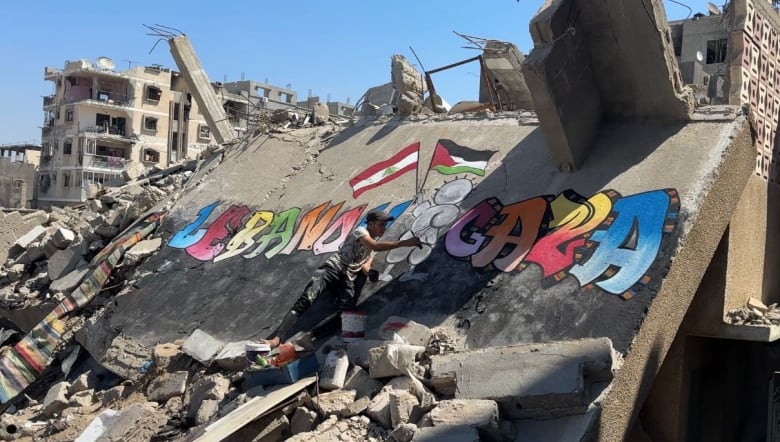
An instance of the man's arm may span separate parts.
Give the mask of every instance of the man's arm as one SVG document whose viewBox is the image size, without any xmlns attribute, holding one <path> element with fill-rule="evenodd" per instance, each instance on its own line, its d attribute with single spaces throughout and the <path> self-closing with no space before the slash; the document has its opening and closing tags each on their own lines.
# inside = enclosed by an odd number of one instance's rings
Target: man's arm
<svg viewBox="0 0 780 442">
<path fill-rule="evenodd" d="M 386 251 L 402 247 L 416 247 L 422 244 L 419 238 L 415 237 L 409 238 L 405 240 L 385 241 L 377 241 L 370 237 L 370 235 L 365 235 L 360 238 L 361 243 L 371 250 L 377 252 Z"/>
</svg>

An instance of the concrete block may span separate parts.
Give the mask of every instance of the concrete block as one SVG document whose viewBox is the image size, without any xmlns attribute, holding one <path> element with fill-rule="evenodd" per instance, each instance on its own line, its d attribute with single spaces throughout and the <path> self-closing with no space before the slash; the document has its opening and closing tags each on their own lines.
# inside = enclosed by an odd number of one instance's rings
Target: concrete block
<svg viewBox="0 0 780 442">
<path fill-rule="evenodd" d="M 197 328 L 184 343 L 181 349 L 189 356 L 207 366 L 210 365 L 213 359 L 224 347 L 224 343 L 205 332 Z"/>
<path fill-rule="evenodd" d="M 354 390 L 338 390 L 326 393 L 325 393 L 312 397 L 311 401 L 316 410 L 323 416 L 327 416 L 333 414 L 338 414 L 341 410 L 346 408 L 355 401 L 356 393 Z"/>
<path fill-rule="evenodd" d="M 354 401 L 338 412 L 338 415 L 343 418 L 348 418 L 360 414 L 366 410 L 371 401 L 370 397 L 364 396 Z"/>
<path fill-rule="evenodd" d="M 92 199 L 87 201 L 87 206 L 90 211 L 97 213 L 103 213 L 106 209 L 102 202 L 98 199 Z"/>
<path fill-rule="evenodd" d="M 747 306 L 749 308 L 754 308 L 764 314 L 768 311 L 768 307 L 761 301 L 755 298 L 752 297 L 748 299 Z"/>
<path fill-rule="evenodd" d="M 364 368 L 369 368 L 369 351 L 371 348 L 380 347 L 386 344 L 386 342 L 381 340 L 360 340 L 358 341 L 350 342 L 346 344 L 347 348 L 347 355 L 351 364 L 360 366 Z"/>
<path fill-rule="evenodd" d="M 159 250 L 162 244 L 162 238 L 155 238 L 153 239 L 140 241 L 127 251 L 124 256 L 124 262 L 131 266 L 135 266 L 142 260 L 154 254 L 158 250 Z"/>
<path fill-rule="evenodd" d="M 188 371 L 179 371 L 172 373 L 165 373 L 153 380 L 149 385 L 147 389 L 147 398 L 151 401 L 161 403 L 165 403 L 170 398 L 184 394 L 187 385 Z"/>
<path fill-rule="evenodd" d="M 49 289 L 53 292 L 59 292 L 68 293 L 77 287 L 81 281 L 89 272 L 89 267 L 82 267 L 76 269 L 57 279 L 52 282 Z"/>
<path fill-rule="evenodd" d="M 21 278 L 25 271 L 26 267 L 24 264 L 18 263 L 11 266 L 8 271 L 7 276 L 10 281 L 15 281 Z"/>
<path fill-rule="evenodd" d="M 79 392 L 91 389 L 93 389 L 97 386 L 98 380 L 96 376 L 91 372 L 86 372 L 81 375 L 73 381 L 68 390 L 68 394 L 72 395 Z"/>
<path fill-rule="evenodd" d="M 26 249 L 32 242 L 36 241 L 42 237 L 46 232 L 46 228 L 40 225 L 36 225 L 20 237 L 14 242 L 13 247 L 17 247 L 22 249 Z"/>
<path fill-rule="evenodd" d="M 375 378 L 379 378 L 399 376 L 405 374 L 400 368 L 413 365 L 417 354 L 421 354 L 425 349 L 425 347 L 402 344 L 387 343 L 384 347 L 372 348 L 369 352 L 369 372 L 371 377 Z"/>
<path fill-rule="evenodd" d="M 201 403 L 205 401 L 215 401 L 217 404 L 224 399 L 230 388 L 230 380 L 222 375 L 216 374 L 203 377 L 192 385 L 188 407 L 188 417 L 195 418 L 201 411 Z M 216 408 L 213 410 L 216 412 Z"/>
<path fill-rule="evenodd" d="M 419 405 L 418 399 L 412 394 L 408 392 L 395 390 L 390 392 L 390 411 L 392 428 L 411 422 L 413 423 L 418 421 L 422 415 Z"/>
<path fill-rule="evenodd" d="M 432 425 L 436 427 L 441 426 L 451 426 L 472 427 L 477 429 L 494 439 L 500 439 L 499 412 L 496 402 L 491 400 L 464 400 L 457 399 L 440 401 L 436 407 L 430 412 L 428 416 Z"/>
<path fill-rule="evenodd" d="M 611 381 L 613 363 L 615 355 L 609 338 L 600 338 L 540 344 L 525 344 L 502 347 L 495 347 L 431 357 L 431 382 L 435 389 L 445 395 L 452 395 L 461 399 L 491 399 L 497 401 L 503 413 L 511 419 L 549 417 L 584 412 L 589 402 L 586 385 L 591 382 Z"/>
<path fill-rule="evenodd" d="M 68 402 L 67 395 L 69 387 L 69 383 L 63 381 L 52 386 L 48 391 L 43 400 L 43 414 L 46 416 L 51 417 L 56 414 L 58 414 L 68 407 Z"/>
<path fill-rule="evenodd" d="M 82 254 L 79 248 L 72 247 L 65 250 L 61 250 L 55 253 L 48 261 L 48 273 L 51 280 L 56 280 L 64 276 L 79 267 L 87 266 L 87 262 L 83 260 Z"/>
<path fill-rule="evenodd" d="M 317 413 L 304 407 L 296 409 L 292 417 L 290 424 L 290 430 L 292 435 L 294 435 L 310 431 L 314 428 L 317 418 Z"/>
<path fill-rule="evenodd" d="M 51 243 L 58 249 L 64 249 L 68 247 L 75 239 L 75 232 L 69 229 L 63 228 L 59 228 L 51 235 L 50 239 Z"/>
<path fill-rule="evenodd" d="M 392 432 L 388 434 L 386 441 L 391 442 L 410 442 L 413 438 L 418 429 L 416 425 L 412 423 L 408 423 L 397 426 Z"/>
<path fill-rule="evenodd" d="M 392 424 L 390 406 L 390 391 L 383 390 L 372 399 L 367 408 L 365 414 L 385 428 L 389 429 L 392 428 Z"/>
<path fill-rule="evenodd" d="M 124 394 L 125 386 L 120 385 L 112 388 L 106 391 L 103 395 L 102 404 L 104 407 L 108 407 L 122 399 Z"/>
<path fill-rule="evenodd" d="M 382 389 L 383 385 L 381 382 L 369 376 L 365 369 L 359 366 L 354 366 L 348 371 L 343 389 L 356 390 L 356 398 L 367 397 L 372 397 Z"/>
<path fill-rule="evenodd" d="M 414 435 L 412 442 L 479 442 L 480 440 L 477 430 L 473 428 L 453 427 L 429 427 L 427 428 L 419 428 Z"/>
<path fill-rule="evenodd" d="M 68 400 L 68 407 L 79 407 L 81 408 L 91 406 L 94 400 L 94 390 L 90 389 L 74 393 Z"/>
<path fill-rule="evenodd" d="M 209 419 L 217 413 L 220 401 L 217 400 L 208 399 L 196 404 L 190 409 L 192 410 L 188 415 L 195 423 L 197 425 L 201 425 L 209 421 Z"/>
<path fill-rule="evenodd" d="M 246 340 L 227 343 L 214 359 L 214 362 L 222 368 L 226 370 L 237 371 L 243 370 L 247 365 L 245 351 L 245 345 L 252 341 Z"/>
<path fill-rule="evenodd" d="M 145 168 L 143 164 L 139 162 L 135 161 L 130 161 L 126 166 L 122 173 L 123 177 L 126 181 L 132 181 L 137 179 L 142 176 L 145 172 Z"/>
<path fill-rule="evenodd" d="M 380 326 L 379 333 L 382 338 L 388 341 L 393 341 L 393 335 L 397 335 L 407 343 L 413 345 L 426 346 L 433 335 L 431 329 L 414 321 L 398 316 L 391 316 Z"/>
</svg>

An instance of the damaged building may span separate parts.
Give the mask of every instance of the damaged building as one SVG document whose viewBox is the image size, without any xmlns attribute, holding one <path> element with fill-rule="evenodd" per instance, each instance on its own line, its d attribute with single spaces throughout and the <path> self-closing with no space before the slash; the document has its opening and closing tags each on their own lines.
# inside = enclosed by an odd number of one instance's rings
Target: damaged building
<svg viewBox="0 0 780 442">
<path fill-rule="evenodd" d="M 40 157 L 41 146 L 30 143 L 22 143 L 18 144 L 0 145 L 0 208 L 34 208 L 37 204 L 35 180 Z"/>
</svg>

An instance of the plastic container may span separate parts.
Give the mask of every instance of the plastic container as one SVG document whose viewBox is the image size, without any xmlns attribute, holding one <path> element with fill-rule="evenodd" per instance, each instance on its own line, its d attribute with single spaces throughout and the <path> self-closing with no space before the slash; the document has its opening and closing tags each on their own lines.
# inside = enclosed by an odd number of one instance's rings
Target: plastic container
<svg viewBox="0 0 780 442">
<path fill-rule="evenodd" d="M 327 355 L 320 373 L 320 387 L 329 390 L 334 390 L 343 388 L 349 366 L 349 362 L 348 357 L 345 351 L 341 349 L 334 349 Z"/>
<path fill-rule="evenodd" d="M 365 313 L 357 311 L 344 311 L 341 313 L 342 327 L 342 331 L 341 336 L 343 341 L 347 342 L 351 342 L 364 339 L 365 337 L 365 327 L 367 316 Z"/>
<path fill-rule="evenodd" d="M 252 364 L 256 363 L 258 356 L 260 356 L 266 359 L 271 350 L 270 346 L 266 343 L 247 343 L 245 346 L 245 354 L 247 362 L 247 366 L 251 366 Z"/>
<path fill-rule="evenodd" d="M 283 343 L 278 348 L 278 353 L 270 359 L 270 364 L 277 367 L 281 367 L 287 364 L 296 359 L 296 353 L 295 346 L 290 343 Z"/>
</svg>

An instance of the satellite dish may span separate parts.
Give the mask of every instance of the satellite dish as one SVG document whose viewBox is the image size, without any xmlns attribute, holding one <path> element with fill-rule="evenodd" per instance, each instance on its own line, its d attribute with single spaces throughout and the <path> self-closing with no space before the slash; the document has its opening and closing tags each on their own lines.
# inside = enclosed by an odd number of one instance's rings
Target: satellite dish
<svg viewBox="0 0 780 442">
<path fill-rule="evenodd" d="M 701 51 L 697 51 L 696 54 L 696 59 L 698 62 L 702 62 L 704 61 L 704 57 L 702 52 Z"/>
<path fill-rule="evenodd" d="M 106 57 L 98 57 L 96 60 L 96 65 L 100 68 L 104 70 L 112 70 L 115 68 L 115 64 L 110 58 Z"/>
<path fill-rule="evenodd" d="M 707 7 L 711 15 L 721 15 L 721 12 L 717 6 L 710 2 L 707 2 Z"/>
</svg>

